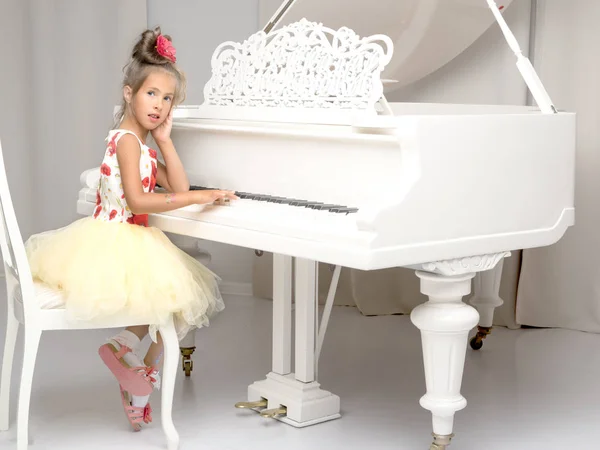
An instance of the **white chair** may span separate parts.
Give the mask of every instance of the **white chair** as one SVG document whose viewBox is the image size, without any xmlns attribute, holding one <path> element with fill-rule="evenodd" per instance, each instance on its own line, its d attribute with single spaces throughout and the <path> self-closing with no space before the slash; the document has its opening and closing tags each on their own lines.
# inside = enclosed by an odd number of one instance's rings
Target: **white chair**
<svg viewBox="0 0 600 450">
<path fill-rule="evenodd" d="M 28 424 L 30 399 L 35 362 L 42 331 L 111 328 L 139 325 L 144 325 L 133 318 L 122 315 L 100 323 L 76 322 L 68 319 L 60 292 L 33 282 L 23 242 L 12 203 L 0 143 L 0 244 L 6 277 L 7 297 L 7 322 L 5 346 L 2 367 L 0 393 L 0 430 L 9 430 L 9 406 L 12 365 L 19 323 L 24 325 L 24 341 L 23 364 L 20 385 L 17 424 L 17 450 L 25 450 L 28 446 Z M 176 450 L 179 445 L 179 436 L 172 421 L 172 406 L 175 382 L 178 364 L 178 341 L 172 318 L 167 325 L 159 328 L 164 344 L 164 359 L 162 381 L 161 415 L 162 425 L 166 437 L 168 450 Z"/>
</svg>

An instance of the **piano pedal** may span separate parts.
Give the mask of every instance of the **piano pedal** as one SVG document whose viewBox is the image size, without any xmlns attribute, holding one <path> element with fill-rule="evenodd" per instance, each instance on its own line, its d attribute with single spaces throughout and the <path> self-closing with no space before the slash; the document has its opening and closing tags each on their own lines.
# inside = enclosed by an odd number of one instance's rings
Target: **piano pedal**
<svg viewBox="0 0 600 450">
<path fill-rule="evenodd" d="M 455 434 L 447 435 L 438 435 L 434 433 L 433 434 L 434 440 L 430 447 L 430 450 L 446 450 L 446 447 L 449 445 L 451 440 L 454 435 Z"/>
<path fill-rule="evenodd" d="M 262 399 L 257 401 L 239 402 L 235 404 L 235 408 L 242 409 L 246 409 L 263 408 L 267 407 L 268 403 L 266 399 Z"/>
<path fill-rule="evenodd" d="M 266 410 L 268 409 L 263 410 L 260 412 L 260 416 L 264 418 L 274 418 L 278 416 L 286 415 L 287 413 L 287 408 L 284 406 L 279 406 L 281 407 Z"/>
</svg>

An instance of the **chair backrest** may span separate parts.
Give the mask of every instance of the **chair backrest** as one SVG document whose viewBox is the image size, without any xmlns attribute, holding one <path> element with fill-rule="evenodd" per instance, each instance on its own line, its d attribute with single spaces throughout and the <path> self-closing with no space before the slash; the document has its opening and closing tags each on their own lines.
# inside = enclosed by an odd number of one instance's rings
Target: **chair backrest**
<svg viewBox="0 0 600 450">
<path fill-rule="evenodd" d="M 9 315 L 14 309 L 14 295 L 15 289 L 20 289 L 23 303 L 24 319 L 33 314 L 39 309 L 34 299 L 34 288 L 28 260 L 12 202 L 4 162 L 1 141 L 0 142 L 0 246 L 6 279 L 8 310 Z"/>
</svg>

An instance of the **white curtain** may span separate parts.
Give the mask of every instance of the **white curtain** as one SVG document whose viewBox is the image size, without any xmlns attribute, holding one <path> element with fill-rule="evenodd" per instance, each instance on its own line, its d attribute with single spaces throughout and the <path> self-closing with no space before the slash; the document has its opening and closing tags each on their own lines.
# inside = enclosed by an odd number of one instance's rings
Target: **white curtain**
<svg viewBox="0 0 600 450">
<path fill-rule="evenodd" d="M 21 2 L 25 10 L 24 31 L 29 43 L 27 70 L 31 78 L 28 82 L 30 100 L 27 124 L 33 180 L 32 202 L 34 209 L 32 232 L 63 226 L 79 217 L 76 212 L 77 193 L 80 188 L 79 175 L 85 170 L 99 165 L 103 154 L 104 139 L 112 123 L 112 109 L 120 98 L 121 69 L 127 61 L 128 53 L 136 37 L 146 26 L 146 0 L 106 0 L 99 2 L 88 0 L 29 0 Z"/>
<path fill-rule="evenodd" d="M 30 39 L 27 30 L 23 25 L 28 19 L 27 3 L 20 0 L 0 0 L 0 42 L 2 42 L 2 58 L 0 64 L 0 84 L 2 91 L 2 106 L 0 110 L 0 137 L 12 198 L 22 233 L 28 235 L 33 225 L 33 171 L 29 161 L 32 156 L 30 133 L 31 133 L 31 110 L 32 96 L 29 88 L 31 80 L 29 51 Z"/>
<path fill-rule="evenodd" d="M 577 122 L 576 195 L 576 223 L 557 244 L 547 248 L 525 251 L 517 301 L 517 321 L 524 325 L 543 327 L 558 327 L 600 333 L 600 232 L 600 202 L 598 198 L 600 183 L 600 63 L 598 48 L 600 41 L 600 2 L 580 0 L 566 2 L 562 0 L 544 0 L 538 2 L 538 12 L 535 59 L 541 78 L 558 108 L 576 112 L 578 116 Z"/>
</svg>

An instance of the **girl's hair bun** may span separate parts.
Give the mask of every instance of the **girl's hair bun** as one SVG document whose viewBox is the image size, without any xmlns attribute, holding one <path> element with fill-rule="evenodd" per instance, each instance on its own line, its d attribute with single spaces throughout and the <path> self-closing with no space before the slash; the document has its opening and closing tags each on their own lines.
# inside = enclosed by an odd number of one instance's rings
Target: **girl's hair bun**
<svg viewBox="0 0 600 450">
<path fill-rule="evenodd" d="M 135 45 L 132 52 L 132 59 L 136 60 L 143 64 L 163 65 L 175 63 L 175 49 L 171 46 L 172 38 L 168 35 L 163 35 L 159 26 L 151 30 L 149 29 L 144 31 Z"/>
</svg>

